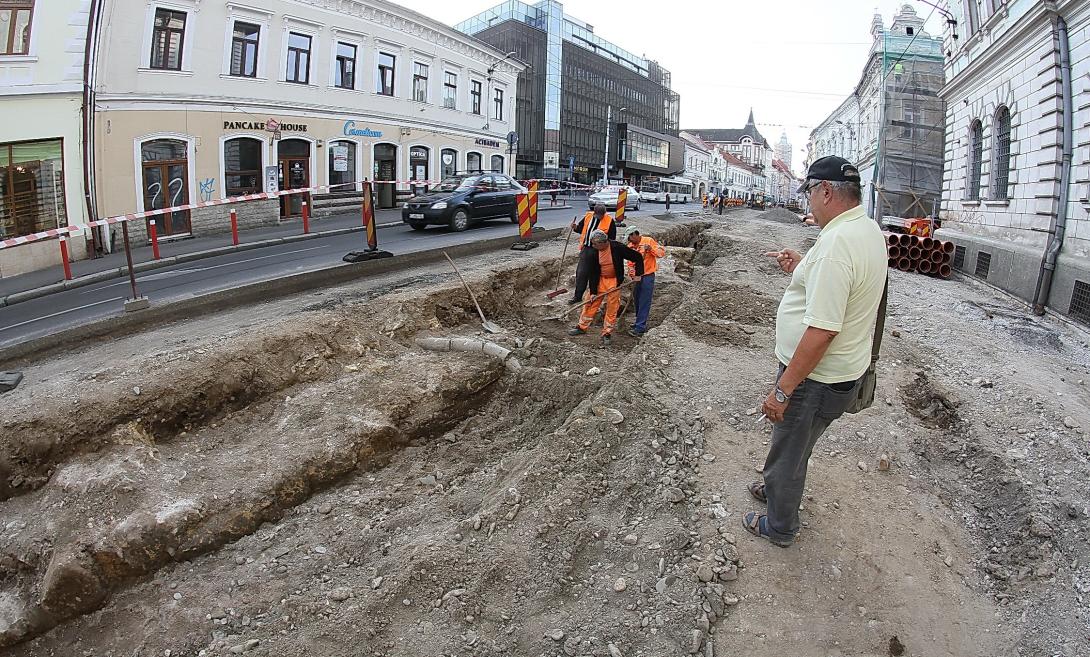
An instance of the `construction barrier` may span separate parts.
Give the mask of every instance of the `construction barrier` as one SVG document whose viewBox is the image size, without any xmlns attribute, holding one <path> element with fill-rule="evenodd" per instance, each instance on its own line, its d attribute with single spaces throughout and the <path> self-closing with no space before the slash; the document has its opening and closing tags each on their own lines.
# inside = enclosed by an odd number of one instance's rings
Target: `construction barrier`
<svg viewBox="0 0 1090 657">
<path fill-rule="evenodd" d="M 511 249 L 516 250 L 529 250 L 538 246 L 537 242 L 531 240 L 533 224 L 530 213 L 530 204 L 529 193 L 519 193 L 517 198 L 519 241 L 512 244 Z"/>
<path fill-rule="evenodd" d="M 618 192 L 617 202 L 615 212 L 615 221 L 619 223 L 624 223 L 627 203 L 627 189 L 622 186 Z"/>
<path fill-rule="evenodd" d="M 367 247 L 366 251 L 351 251 L 342 258 L 345 262 L 358 262 L 375 259 L 392 257 L 392 253 L 378 249 L 378 242 L 375 211 L 373 184 L 365 181 L 362 185 L 361 220 L 366 234 Z"/>
<path fill-rule="evenodd" d="M 538 218 L 538 200 L 539 196 L 538 192 L 539 184 L 537 180 L 530 180 L 528 188 L 528 197 L 529 213 L 531 226 L 536 225 Z"/>
</svg>

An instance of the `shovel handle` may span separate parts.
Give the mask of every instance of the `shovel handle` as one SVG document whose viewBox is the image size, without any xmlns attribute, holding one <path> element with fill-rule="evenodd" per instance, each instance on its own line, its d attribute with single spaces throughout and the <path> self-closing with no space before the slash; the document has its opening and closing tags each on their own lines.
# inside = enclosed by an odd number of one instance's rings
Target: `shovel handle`
<svg viewBox="0 0 1090 657">
<path fill-rule="evenodd" d="M 478 312 L 483 324 L 487 321 L 474 293 L 449 255 L 444 250 L 443 254 L 450 264 L 461 281 L 463 285 L 469 294 Z"/>
<path fill-rule="evenodd" d="M 572 230 L 568 230 L 564 246 L 558 267 L 557 280 L 555 289 L 560 290 L 560 283 L 566 251 L 570 242 L 570 238 L 573 232 Z"/>
<path fill-rule="evenodd" d="M 637 282 L 634 280 L 629 280 L 611 290 L 597 294 L 586 300 L 578 304 L 572 306 L 564 310 L 560 315 L 565 315 L 574 310 L 583 308 L 586 305 L 609 294 L 616 292 Z"/>
</svg>

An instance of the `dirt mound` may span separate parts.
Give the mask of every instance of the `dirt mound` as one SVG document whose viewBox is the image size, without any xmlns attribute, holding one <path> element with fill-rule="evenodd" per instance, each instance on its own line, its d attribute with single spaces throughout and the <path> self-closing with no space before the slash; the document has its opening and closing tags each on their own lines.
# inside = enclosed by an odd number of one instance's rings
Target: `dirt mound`
<svg viewBox="0 0 1090 657">
<path fill-rule="evenodd" d="M 766 210 L 761 216 L 762 219 L 788 224 L 801 224 L 802 220 L 800 215 L 783 208 L 776 207 Z"/>
</svg>

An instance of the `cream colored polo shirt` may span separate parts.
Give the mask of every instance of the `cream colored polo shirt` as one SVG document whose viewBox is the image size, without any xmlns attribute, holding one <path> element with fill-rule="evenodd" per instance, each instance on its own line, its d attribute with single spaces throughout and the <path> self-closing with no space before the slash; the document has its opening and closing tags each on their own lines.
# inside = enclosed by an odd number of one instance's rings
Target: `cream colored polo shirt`
<svg viewBox="0 0 1090 657">
<path fill-rule="evenodd" d="M 865 372 L 870 362 L 876 316 L 887 274 L 887 252 L 884 238 L 878 225 L 867 216 L 861 205 L 839 215 L 822 229 L 816 242 L 795 269 L 778 309 L 776 328 L 776 354 L 781 363 L 788 365 L 807 326 L 838 332 L 824 356 L 808 378 L 825 383 L 836 383 L 855 380 Z"/>
</svg>

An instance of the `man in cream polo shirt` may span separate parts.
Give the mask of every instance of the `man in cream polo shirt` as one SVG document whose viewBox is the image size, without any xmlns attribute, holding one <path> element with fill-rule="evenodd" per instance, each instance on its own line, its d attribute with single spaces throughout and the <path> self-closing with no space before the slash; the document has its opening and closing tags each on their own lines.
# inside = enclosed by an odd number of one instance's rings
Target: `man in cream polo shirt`
<svg viewBox="0 0 1090 657">
<path fill-rule="evenodd" d="M 762 480 L 749 485 L 751 496 L 767 504 L 767 514 L 751 512 L 742 515 L 743 526 L 751 533 L 782 547 L 790 546 L 799 530 L 799 508 L 804 490 L 808 459 L 819 437 L 831 423 L 841 416 L 858 394 L 859 380 L 870 365 L 875 321 L 886 282 L 887 262 L 885 241 L 878 224 L 869 218 L 862 207 L 859 171 L 845 159 L 830 155 L 813 162 L 799 191 L 806 195 L 820 232 L 815 244 L 804 256 L 790 249 L 768 253 L 791 278 L 778 309 L 776 325 L 776 355 L 780 365 L 777 382 L 761 409 L 774 426 Z"/>
</svg>

